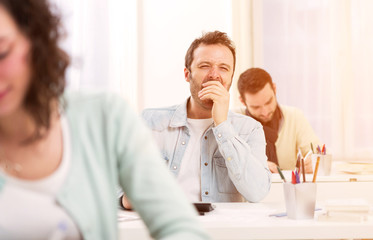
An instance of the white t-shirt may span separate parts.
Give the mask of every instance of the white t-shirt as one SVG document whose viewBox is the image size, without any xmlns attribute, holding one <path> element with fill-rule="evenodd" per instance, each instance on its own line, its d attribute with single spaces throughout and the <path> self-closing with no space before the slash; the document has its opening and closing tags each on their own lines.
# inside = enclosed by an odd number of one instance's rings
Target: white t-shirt
<svg viewBox="0 0 373 240">
<path fill-rule="evenodd" d="M 44 178 L 37 180 L 23 180 L 7 175 L 0 167 L 0 175 L 6 179 L 5 185 L 0 194 L 0 239 L 52 239 L 56 240 L 63 239 L 81 239 L 81 236 L 76 225 L 68 214 L 56 201 L 56 195 L 63 184 L 67 176 L 71 161 L 70 144 L 68 125 L 66 120 L 62 115 L 61 122 L 63 137 L 63 153 L 62 160 L 56 171 Z"/>
<path fill-rule="evenodd" d="M 188 118 L 187 121 L 189 130 L 190 138 L 182 160 L 179 172 L 177 179 L 182 188 L 191 202 L 201 202 L 201 141 L 202 137 L 205 132 L 213 122 L 212 118 L 208 119 L 192 119 Z"/>
</svg>

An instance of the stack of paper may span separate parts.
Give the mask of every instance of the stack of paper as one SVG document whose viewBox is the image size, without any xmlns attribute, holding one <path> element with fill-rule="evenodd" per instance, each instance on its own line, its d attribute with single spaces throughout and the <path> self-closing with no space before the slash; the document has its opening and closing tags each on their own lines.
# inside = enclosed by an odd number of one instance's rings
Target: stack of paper
<svg viewBox="0 0 373 240">
<path fill-rule="evenodd" d="M 139 215 L 135 212 L 131 211 L 124 211 L 120 210 L 118 213 L 118 218 L 117 218 L 119 222 L 130 221 L 139 220 L 141 219 Z"/>
<path fill-rule="evenodd" d="M 350 162 L 348 163 L 337 164 L 336 169 L 339 173 L 340 172 L 351 174 L 372 174 L 373 172 L 373 163 L 369 162 Z"/>
<path fill-rule="evenodd" d="M 371 213 L 371 205 L 364 199 L 335 199 L 331 200 L 328 200 L 325 205 L 326 213 L 318 217 L 318 221 L 326 221 L 347 222 L 362 222 L 368 219 L 368 218 Z"/>
</svg>

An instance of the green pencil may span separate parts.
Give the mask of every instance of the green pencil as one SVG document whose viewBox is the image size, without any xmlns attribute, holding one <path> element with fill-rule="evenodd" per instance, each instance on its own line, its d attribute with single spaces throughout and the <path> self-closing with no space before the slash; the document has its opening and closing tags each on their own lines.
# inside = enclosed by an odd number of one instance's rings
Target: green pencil
<svg viewBox="0 0 373 240">
<path fill-rule="evenodd" d="M 284 182 L 286 182 L 286 180 L 280 168 L 279 167 L 278 165 L 277 168 L 277 169 L 280 175 Z"/>
</svg>

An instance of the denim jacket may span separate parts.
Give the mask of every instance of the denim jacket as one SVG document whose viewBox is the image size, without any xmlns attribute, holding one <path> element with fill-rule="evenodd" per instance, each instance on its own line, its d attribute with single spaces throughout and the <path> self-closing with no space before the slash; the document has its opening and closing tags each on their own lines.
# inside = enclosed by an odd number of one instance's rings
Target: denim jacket
<svg viewBox="0 0 373 240">
<path fill-rule="evenodd" d="M 267 166 L 266 147 L 266 143 L 263 129 L 261 124 L 250 117 L 234 113 L 229 111 L 227 120 L 216 127 L 212 125 L 207 129 L 203 135 L 201 145 L 201 198 L 203 202 L 238 202 L 244 200 L 242 196 L 248 201 L 253 202 L 257 202 L 264 198 L 270 189 L 271 179 L 271 173 Z M 166 108 L 150 109 L 143 110 L 143 117 L 148 125 L 151 129 L 161 151 L 163 157 L 172 173 L 177 177 L 182 160 L 190 138 L 187 120 L 187 101 L 182 104 Z"/>
</svg>

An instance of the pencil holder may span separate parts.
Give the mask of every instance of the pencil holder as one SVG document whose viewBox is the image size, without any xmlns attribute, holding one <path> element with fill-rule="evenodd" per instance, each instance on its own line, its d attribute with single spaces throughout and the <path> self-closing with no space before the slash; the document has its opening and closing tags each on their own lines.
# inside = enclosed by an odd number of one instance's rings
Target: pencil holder
<svg viewBox="0 0 373 240">
<path fill-rule="evenodd" d="M 287 214 L 288 218 L 293 219 L 310 219 L 314 218 L 315 205 L 316 201 L 316 183 L 308 182 L 304 183 L 295 184 L 289 183 L 283 183 L 284 189 L 284 195 L 286 207 Z"/>
<path fill-rule="evenodd" d="M 312 161 L 312 165 L 313 171 L 315 171 L 316 161 L 317 163 L 317 158 L 320 157 L 318 171 L 317 175 L 320 176 L 328 176 L 331 174 L 332 162 L 332 155 L 330 154 L 322 155 L 324 154 L 312 154 L 311 157 Z"/>
</svg>

